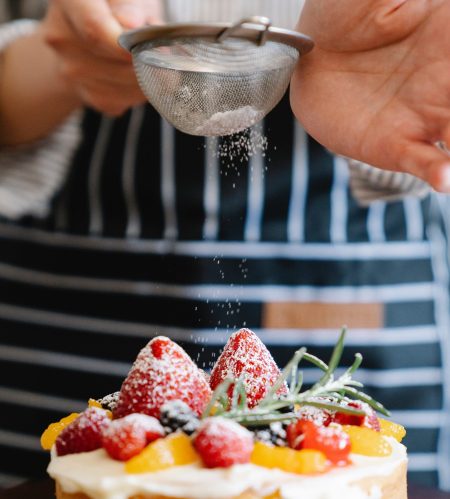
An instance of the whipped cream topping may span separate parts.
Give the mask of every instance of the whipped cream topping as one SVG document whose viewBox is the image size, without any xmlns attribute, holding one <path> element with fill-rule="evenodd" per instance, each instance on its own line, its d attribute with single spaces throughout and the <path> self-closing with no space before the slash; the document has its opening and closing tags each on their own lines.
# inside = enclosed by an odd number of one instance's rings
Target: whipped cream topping
<svg viewBox="0 0 450 499">
<path fill-rule="evenodd" d="M 112 460 L 102 448 L 92 452 L 68 455 L 59 457 L 53 452 L 48 472 L 61 486 L 66 493 L 83 493 L 94 499 L 127 499 L 135 495 L 158 495 L 194 499 L 228 499 L 250 490 L 261 496 L 267 495 L 279 490 L 282 499 L 332 499 L 338 489 L 340 496 L 349 499 L 381 499 L 381 490 L 377 487 L 373 487 L 368 494 L 355 484 L 369 477 L 386 476 L 394 472 L 396 468 L 406 462 L 406 448 L 393 439 L 387 438 L 394 449 L 390 456 L 382 458 L 367 457 L 351 454 L 353 464 L 342 468 L 335 468 L 324 474 L 313 476 L 296 475 L 275 469 L 269 469 L 251 464 L 237 465 L 230 468 L 207 469 L 198 464 L 175 467 L 154 473 L 136 474 L 126 474 L 123 462 Z"/>
</svg>

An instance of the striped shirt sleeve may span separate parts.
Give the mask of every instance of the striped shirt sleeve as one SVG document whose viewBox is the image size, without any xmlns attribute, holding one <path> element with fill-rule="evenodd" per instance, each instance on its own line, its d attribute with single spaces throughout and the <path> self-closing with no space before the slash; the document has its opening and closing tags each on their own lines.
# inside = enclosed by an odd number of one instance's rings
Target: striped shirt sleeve
<svg viewBox="0 0 450 499">
<path fill-rule="evenodd" d="M 348 159 L 350 174 L 350 185 L 353 195 L 360 205 L 367 206 L 373 202 L 378 201 L 394 201 L 410 196 L 422 198 L 429 194 L 431 190 L 430 186 L 425 182 L 418 178 L 406 173 L 383 170 L 355 160 Z"/>
<path fill-rule="evenodd" d="M 4 148 L 0 150 L 0 216 L 10 219 L 15 220 L 27 215 L 44 216 L 48 213 L 53 196 L 61 186 L 65 179 L 70 165 L 72 155 L 80 140 L 81 134 L 81 112 L 74 113 L 53 132 L 44 139 L 23 146 L 11 148 Z M 16 39 L 30 34 L 36 29 L 38 22 L 30 20 L 21 20 L 0 25 L 0 52 Z"/>
</svg>

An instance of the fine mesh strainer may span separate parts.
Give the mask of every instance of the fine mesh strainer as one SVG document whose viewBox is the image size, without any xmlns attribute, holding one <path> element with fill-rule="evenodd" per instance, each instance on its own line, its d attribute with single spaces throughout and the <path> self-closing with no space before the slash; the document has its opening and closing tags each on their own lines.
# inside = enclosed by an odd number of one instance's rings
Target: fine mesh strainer
<svg viewBox="0 0 450 499">
<path fill-rule="evenodd" d="M 141 28 L 122 34 L 118 42 L 132 53 L 134 66 L 139 84 L 149 101 L 164 118 L 181 131 L 192 135 L 211 136 L 228 135 L 246 129 L 259 121 L 279 102 L 286 91 L 294 68 L 300 56 L 310 51 L 314 45 L 311 39 L 299 33 L 271 26 L 269 19 L 261 17 L 252 17 L 235 24 L 216 23 L 210 24 L 174 24 Z"/>
</svg>

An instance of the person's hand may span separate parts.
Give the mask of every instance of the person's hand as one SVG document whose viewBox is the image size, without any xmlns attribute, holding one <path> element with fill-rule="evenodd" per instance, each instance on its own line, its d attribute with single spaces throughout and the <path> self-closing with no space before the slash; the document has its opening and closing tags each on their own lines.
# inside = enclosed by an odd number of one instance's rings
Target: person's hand
<svg viewBox="0 0 450 499">
<path fill-rule="evenodd" d="M 298 30 L 311 36 L 316 42 L 315 49 L 301 60 L 294 74 L 291 87 L 291 104 L 296 115 L 309 133 L 325 146 L 337 153 L 386 169 L 410 173 L 424 180 L 437 190 L 450 193 L 450 157 L 434 145 L 439 142 L 450 143 L 450 2 L 445 0 L 307 0 L 298 26 Z"/>
<path fill-rule="evenodd" d="M 124 30 L 161 22 L 161 0 L 51 0 L 47 13 L 42 25 L 43 34 L 47 42 L 55 51 L 58 57 L 58 70 L 84 104 L 110 115 L 118 115 L 134 105 L 144 102 L 145 98 L 138 86 L 129 55 L 117 44 L 117 38 Z"/>
</svg>

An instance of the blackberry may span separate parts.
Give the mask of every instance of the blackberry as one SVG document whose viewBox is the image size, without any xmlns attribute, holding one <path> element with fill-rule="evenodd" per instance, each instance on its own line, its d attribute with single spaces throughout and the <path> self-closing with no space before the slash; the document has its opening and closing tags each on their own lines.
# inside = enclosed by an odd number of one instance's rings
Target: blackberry
<svg viewBox="0 0 450 499">
<path fill-rule="evenodd" d="M 120 392 L 118 391 L 113 393 L 112 393 L 103 397 L 103 398 L 97 400 L 97 402 L 101 404 L 102 408 L 106 410 L 111 410 L 109 411 L 114 412 L 115 408 L 116 408 L 119 397 Z"/>
<path fill-rule="evenodd" d="M 165 403 L 161 409 L 160 421 L 168 435 L 169 434 L 181 429 L 186 434 L 190 435 L 196 431 L 200 423 L 199 419 L 193 411 L 183 402 L 179 400 L 175 400 Z"/>
<path fill-rule="evenodd" d="M 287 435 L 285 426 L 280 422 L 274 422 L 267 427 L 255 431 L 255 440 L 268 444 L 272 444 L 281 447 L 287 446 Z"/>
</svg>

